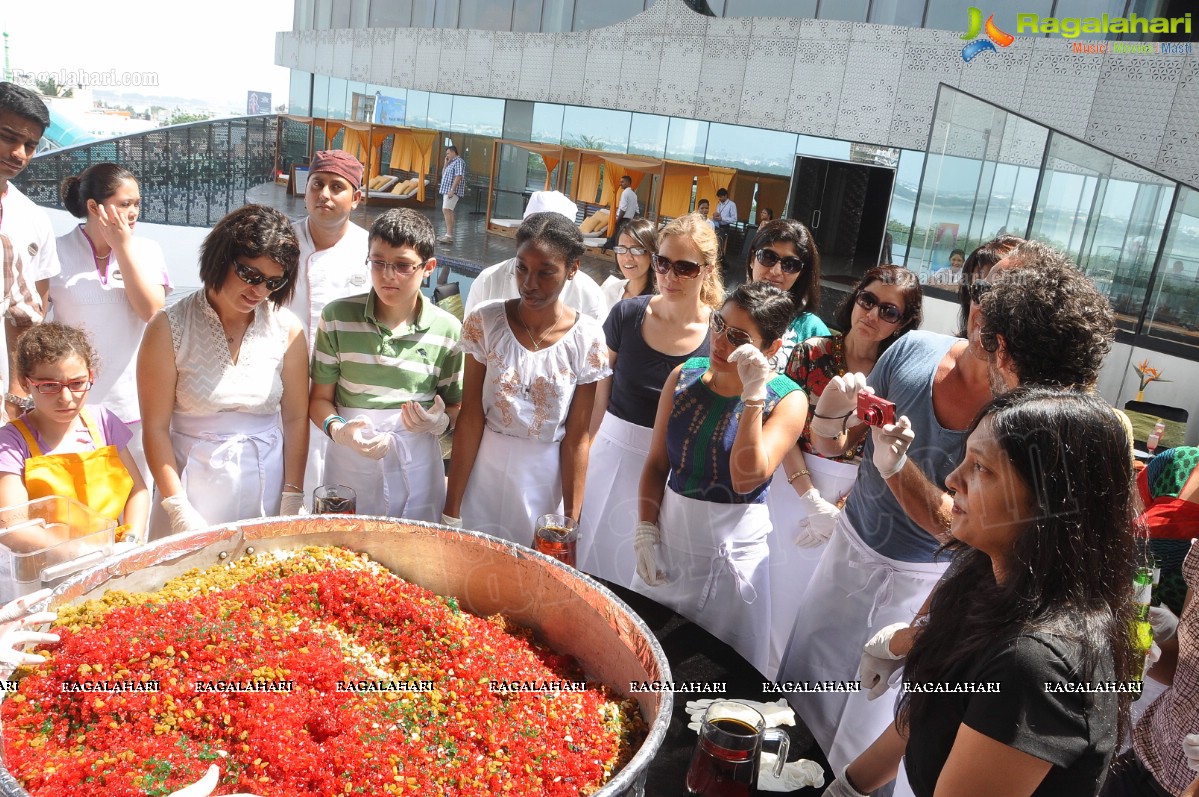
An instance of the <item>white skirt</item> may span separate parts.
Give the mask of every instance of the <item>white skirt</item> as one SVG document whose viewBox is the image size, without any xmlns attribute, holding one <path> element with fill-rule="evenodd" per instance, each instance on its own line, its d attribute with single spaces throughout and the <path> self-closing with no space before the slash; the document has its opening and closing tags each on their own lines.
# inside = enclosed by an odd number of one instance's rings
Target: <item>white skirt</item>
<svg viewBox="0 0 1199 797">
<path fill-rule="evenodd" d="M 628 588 L 632 588 L 636 565 L 633 537 L 638 518 L 639 487 L 653 432 L 651 428 L 639 426 L 606 413 L 590 449 L 578 548 L 580 570 Z"/>
<path fill-rule="evenodd" d="M 356 511 L 360 514 L 396 517 L 439 523 L 445 499 L 445 472 L 439 440 L 433 434 L 409 432 L 404 428 L 399 410 L 375 410 L 348 408 L 339 411 L 345 417 L 366 417 L 377 431 L 390 435 L 390 445 L 383 459 L 373 460 L 334 442 L 328 446 L 324 471 L 325 484 L 341 484 L 352 488 L 356 494 Z"/>
<path fill-rule="evenodd" d="M 807 515 L 807 510 L 793 486 L 787 483 L 787 476 L 781 465 L 772 478 L 767 498 L 773 530 L 769 537 L 771 598 L 770 646 L 766 676 L 772 680 L 776 675 L 805 590 L 828 543 L 806 548 L 796 545 L 801 526 Z M 807 455 L 805 459 L 813 485 L 828 502 L 835 503 L 849 492 L 856 478 L 858 465 Z"/>
<path fill-rule="evenodd" d="M 732 647 L 761 673 L 767 664 L 770 603 L 767 536 L 770 532 L 769 512 L 765 503 L 749 504 L 722 504 L 684 497 L 666 487 L 659 516 L 662 539 L 659 567 L 667 576 L 667 584 L 653 588 L 637 577 L 634 584 L 637 590 L 695 622 Z"/>
<path fill-rule="evenodd" d="M 911 623 L 949 563 L 908 563 L 884 557 L 865 545 L 842 513 L 805 593 L 780 668 L 779 681 L 856 680 L 863 646 L 878 629 L 896 622 Z M 865 690 L 854 693 L 795 693 L 786 695 L 823 750 L 834 771 L 839 771 L 874 742 L 894 718 L 895 692 L 867 702 Z"/>
<path fill-rule="evenodd" d="M 200 515 L 212 525 L 278 514 L 283 483 L 283 438 L 279 414 L 267 415 L 229 412 L 203 416 L 173 415 L 171 422 L 171 435 L 180 482 L 187 499 Z M 156 496 L 150 519 L 150 539 L 159 539 L 171 533 L 169 519 L 160 505 L 160 497 Z"/>
<path fill-rule="evenodd" d="M 462 501 L 461 516 L 465 528 L 479 531 L 530 547 L 533 539 L 537 517 L 547 513 L 561 513 L 563 509 L 560 466 L 560 443 L 548 443 L 505 435 L 485 427 Z"/>
</svg>

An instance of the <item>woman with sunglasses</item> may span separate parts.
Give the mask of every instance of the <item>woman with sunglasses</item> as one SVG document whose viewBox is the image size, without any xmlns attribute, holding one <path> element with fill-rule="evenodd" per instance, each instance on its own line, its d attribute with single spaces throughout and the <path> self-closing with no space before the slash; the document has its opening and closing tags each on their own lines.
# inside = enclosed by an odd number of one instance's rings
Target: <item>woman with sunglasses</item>
<svg viewBox="0 0 1199 797">
<path fill-rule="evenodd" d="M 791 293 L 796 313 L 782 338 L 783 343 L 773 361 L 774 368 L 781 373 L 798 342 L 814 337 L 829 335 L 829 329 L 814 311 L 819 308 L 820 284 L 820 255 L 808 228 L 796 220 L 783 218 L 763 223 L 753 239 L 747 265 L 747 279 L 752 282 L 764 281 Z"/>
<path fill-rule="evenodd" d="M 770 365 L 795 310 L 790 295 L 766 283 L 749 283 L 734 290 L 720 310 L 711 313 L 711 357 L 689 359 L 670 374 L 661 392 L 650 451 L 641 477 L 639 519 L 635 532 L 636 571 L 646 595 L 688 617 L 730 645 L 762 673 L 767 665 L 770 615 L 770 594 L 767 540 L 772 528 L 765 501 L 771 474 L 802 431 L 807 411 L 806 397 L 793 381 L 774 372 Z"/>
<path fill-rule="evenodd" d="M 0 506 L 7 507 L 50 496 L 61 496 L 78 500 L 99 515 L 122 523 L 117 540 L 142 538 L 149 512 L 149 495 L 128 445 L 133 437 L 129 427 L 114 413 L 103 406 L 84 408 L 97 375 L 96 355 L 83 330 L 54 322 L 32 326 L 17 340 L 16 369 L 35 406 L 0 429 Z"/>
<path fill-rule="evenodd" d="M 151 538 L 247 518 L 297 513 L 302 505 L 308 441 L 308 379 L 307 344 L 299 320 L 284 306 L 293 293 L 300 248 L 293 228 L 284 213 L 261 205 L 247 205 L 222 218 L 203 241 L 200 259 L 201 289 L 152 318 L 138 356 L 138 382 L 147 457 L 161 501 L 151 514 Z"/>
<path fill-rule="evenodd" d="M 855 481 L 865 437 L 841 456 L 824 458 L 814 449 L 806 424 L 804 434 L 787 454 L 774 478 L 768 500 L 775 532 L 770 538 L 772 582 L 771 664 L 778 667 L 807 584 L 832 533 L 839 506 Z M 857 372 L 868 375 L 881 355 L 904 334 L 922 324 L 922 291 L 917 274 L 897 265 L 883 265 L 868 270 L 838 308 L 834 321 L 842 332 L 803 340 L 793 351 L 786 368 L 786 374 L 806 390 L 810 416 L 826 385 L 835 377 Z"/>
<path fill-rule="evenodd" d="M 572 220 L 556 212 L 539 212 L 526 217 L 519 230 L 515 272 L 520 298 L 484 304 L 468 315 L 463 326 L 460 348 L 465 354 L 464 390 L 456 427 L 442 522 L 478 530 L 529 546 L 539 515 L 560 512 L 578 521 L 581 512 L 590 440 L 588 431 L 597 382 L 610 374 L 600 322 L 567 306 L 560 298 L 564 288 L 577 274 L 584 249 L 582 234 Z"/>
<path fill-rule="evenodd" d="M 604 323 L 608 360 L 614 374 L 598 384 L 591 424 L 593 442 L 589 459 L 579 552 L 582 570 L 630 588 L 634 582 L 635 559 L 632 534 L 638 518 L 636 497 L 642 469 L 648 454 L 662 386 L 675 368 L 691 358 L 709 356 L 709 315 L 720 303 L 724 295 L 718 263 L 718 243 L 713 227 L 699 214 L 689 214 L 670 221 L 658 237 L 659 251 L 651 256 L 661 293 L 618 302 Z M 642 222 L 639 218 L 625 227 L 625 231 Z"/>
<path fill-rule="evenodd" d="M 653 295 L 656 291 L 656 282 L 650 259 L 657 250 L 657 234 L 653 222 L 644 218 L 637 218 L 628 222 L 622 227 L 617 243 L 612 249 L 622 276 L 609 276 L 601 286 L 607 306 L 609 310 L 622 300 L 645 295 Z"/>
</svg>

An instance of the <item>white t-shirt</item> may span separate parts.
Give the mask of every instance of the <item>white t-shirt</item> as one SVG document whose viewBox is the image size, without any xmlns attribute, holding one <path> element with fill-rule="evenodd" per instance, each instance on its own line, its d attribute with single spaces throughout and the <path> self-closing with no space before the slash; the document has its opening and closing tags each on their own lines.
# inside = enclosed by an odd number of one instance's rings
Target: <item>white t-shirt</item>
<svg viewBox="0 0 1199 797">
<path fill-rule="evenodd" d="M 23 194 L 10 181 L 0 198 L 0 231 L 9 238 L 15 250 L 20 256 L 30 295 L 36 295 L 35 282 L 51 278 L 60 272 L 52 226 L 46 213 Z M 7 356 L 0 357 L 0 386 L 7 387 Z M 0 323 L 0 351 L 6 351 L 6 342 L 3 325 Z"/>
<path fill-rule="evenodd" d="M 605 301 L 609 311 L 618 302 L 622 300 L 628 281 L 629 280 L 610 275 L 601 286 Z"/>
<path fill-rule="evenodd" d="M 473 282 L 465 304 L 465 313 L 469 313 L 487 302 L 519 298 L 515 274 L 516 258 L 512 258 L 484 269 Z M 564 286 L 560 298 L 567 305 L 602 322 L 607 316 L 607 305 L 602 290 L 590 276 L 580 270 Z"/>
<path fill-rule="evenodd" d="M 54 321 L 86 329 L 97 356 L 96 382 L 88 396 L 89 403 L 104 405 L 128 424 L 141 420 L 136 383 L 136 359 L 146 324 L 137 314 L 129 302 L 116 259 L 110 254 L 103 274 L 97 269 L 91 244 L 79 225 L 56 240 L 57 252 L 62 271 L 50 279 L 50 294 Z M 155 241 L 134 236 L 132 244 L 137 265 L 148 283 L 171 288 L 162 249 Z"/>
<path fill-rule="evenodd" d="M 622 191 L 618 207 L 618 215 L 621 215 L 624 220 L 629 220 L 636 216 L 639 209 L 639 205 L 636 193 L 630 187 L 626 187 Z"/>
<path fill-rule="evenodd" d="M 306 335 L 310 357 L 313 350 L 315 333 L 323 309 L 329 302 L 366 292 L 371 287 L 370 268 L 367 263 L 369 232 L 352 222 L 347 222 L 347 228 L 341 239 L 332 247 L 318 252 L 308 229 L 307 217 L 293 224 L 300 244 L 300 254 L 296 288 L 291 302 L 286 306 L 299 318 Z"/>
</svg>

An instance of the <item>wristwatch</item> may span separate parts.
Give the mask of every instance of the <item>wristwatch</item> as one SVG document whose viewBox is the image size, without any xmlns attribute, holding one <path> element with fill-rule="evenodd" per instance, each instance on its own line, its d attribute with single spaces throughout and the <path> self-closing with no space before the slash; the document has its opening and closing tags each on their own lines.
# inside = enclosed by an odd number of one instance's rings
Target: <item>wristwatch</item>
<svg viewBox="0 0 1199 797">
<path fill-rule="evenodd" d="M 28 411 L 34 409 L 34 400 L 30 397 L 22 397 L 10 392 L 5 394 L 4 401 L 18 407 L 23 411 Z"/>
</svg>

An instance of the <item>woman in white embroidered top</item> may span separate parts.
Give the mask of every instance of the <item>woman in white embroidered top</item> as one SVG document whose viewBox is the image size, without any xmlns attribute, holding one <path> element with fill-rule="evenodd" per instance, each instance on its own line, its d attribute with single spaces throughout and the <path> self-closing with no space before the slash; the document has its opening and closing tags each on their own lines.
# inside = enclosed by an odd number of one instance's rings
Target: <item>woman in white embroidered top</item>
<svg viewBox="0 0 1199 797">
<path fill-rule="evenodd" d="M 161 503 L 151 513 L 151 538 L 254 517 L 298 513 L 303 500 L 303 478 L 308 446 L 308 386 L 307 345 L 299 320 L 284 306 L 293 292 L 299 249 L 294 230 L 284 213 L 263 206 L 247 205 L 225 216 L 206 237 L 201 250 L 200 275 L 204 288 L 153 317 L 146 332 L 138 358 L 138 382 L 147 457 Z"/>
<path fill-rule="evenodd" d="M 538 515 L 558 511 L 579 520 L 590 440 L 588 429 L 597 382 L 610 374 L 604 336 L 599 322 L 564 305 L 558 298 L 565 284 L 576 275 L 584 247 L 581 233 L 571 220 L 555 212 L 531 214 L 523 223 L 519 235 L 525 241 L 517 250 L 516 278 L 521 298 L 482 305 L 465 319 L 460 346 L 466 353 L 463 401 L 456 427 L 443 522 L 479 530 L 529 546 Z"/>
<path fill-rule="evenodd" d="M 56 247 L 62 271 L 50 280 L 49 293 L 56 321 L 85 331 L 93 343 L 97 360 L 97 377 L 88 397 L 90 405 L 103 405 L 128 425 L 133 435 L 127 447 L 146 483 L 150 478 L 143 450 L 136 382 L 136 355 L 148 321 L 163 306 L 170 286 L 162 249 L 155 241 L 133 234 L 140 210 L 141 197 L 137 178 L 124 167 L 111 163 L 98 163 L 63 181 L 59 192 L 66 210 L 84 222 L 57 238 Z"/>
</svg>

